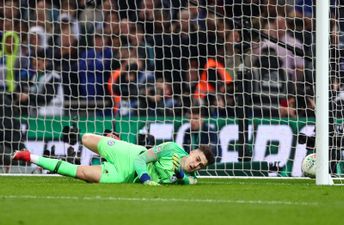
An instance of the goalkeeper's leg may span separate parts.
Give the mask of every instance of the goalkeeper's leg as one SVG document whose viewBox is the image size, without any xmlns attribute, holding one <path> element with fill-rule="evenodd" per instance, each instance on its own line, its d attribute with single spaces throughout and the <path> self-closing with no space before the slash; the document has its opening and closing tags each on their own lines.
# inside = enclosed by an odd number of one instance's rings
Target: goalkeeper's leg
<svg viewBox="0 0 344 225">
<path fill-rule="evenodd" d="M 16 160 L 20 160 L 33 163 L 43 168 L 55 173 L 66 176 L 78 178 L 90 182 L 99 182 L 101 174 L 101 166 L 81 166 L 69 163 L 65 161 L 55 159 L 47 158 L 40 156 L 32 154 L 27 150 L 23 151 L 16 151 L 11 159 Z"/>
<path fill-rule="evenodd" d="M 82 142 L 83 146 L 87 147 L 90 150 L 97 154 L 99 154 L 98 147 L 98 142 L 99 144 L 100 140 L 104 138 L 104 136 L 97 135 L 95 134 L 87 133 L 82 136 Z"/>
</svg>

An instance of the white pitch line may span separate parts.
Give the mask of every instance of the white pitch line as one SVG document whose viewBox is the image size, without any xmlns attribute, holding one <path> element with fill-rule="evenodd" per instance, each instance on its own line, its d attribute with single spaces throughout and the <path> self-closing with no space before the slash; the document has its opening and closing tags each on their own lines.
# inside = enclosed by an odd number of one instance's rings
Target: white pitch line
<svg viewBox="0 0 344 225">
<path fill-rule="evenodd" d="M 246 182 L 244 181 L 240 182 L 236 181 L 232 181 L 228 180 L 227 182 L 225 181 L 204 181 L 202 180 L 198 183 L 205 184 L 219 184 L 236 185 L 260 185 L 277 186 L 293 186 L 296 184 L 294 183 L 276 182 L 270 182 L 268 181 L 264 183 L 256 182 Z M 296 185 L 309 186 L 315 186 L 315 183 L 299 183 Z"/>
<path fill-rule="evenodd" d="M 50 199 L 57 200 L 74 200 L 97 201 L 121 201 L 156 202 L 182 202 L 205 203 L 211 203 L 220 204 L 218 203 L 227 204 L 241 204 L 264 205 L 292 205 L 313 206 L 317 206 L 320 204 L 317 202 L 304 202 L 282 201 L 252 200 L 235 200 L 213 199 L 194 199 L 172 198 L 141 198 L 119 197 L 106 197 L 98 196 L 90 197 L 86 196 L 84 197 L 62 196 L 46 196 L 24 195 L 0 195 L 0 199 L 41 199 L 52 200 Z"/>
</svg>

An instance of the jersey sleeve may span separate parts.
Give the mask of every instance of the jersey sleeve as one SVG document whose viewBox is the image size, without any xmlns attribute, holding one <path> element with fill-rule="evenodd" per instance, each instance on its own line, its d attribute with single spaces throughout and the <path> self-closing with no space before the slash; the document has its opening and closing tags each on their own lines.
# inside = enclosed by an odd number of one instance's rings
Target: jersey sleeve
<svg viewBox="0 0 344 225">
<path fill-rule="evenodd" d="M 168 184 L 195 184 L 196 179 L 188 174 L 184 174 L 183 178 L 176 178 L 175 170 L 174 172 L 173 170 L 172 155 L 179 151 L 179 146 L 172 142 L 168 142 L 156 146 L 142 153 L 135 159 L 134 166 L 137 173 L 142 183 L 143 183 L 150 179 L 153 174 L 149 174 L 149 170 L 147 164 L 151 162 L 161 161 L 156 166 L 154 171 L 158 173 L 153 175 L 155 176 L 158 175 L 160 182 Z M 182 153 L 178 152 L 183 156 L 187 155 L 187 153 Z"/>
<path fill-rule="evenodd" d="M 134 167 L 137 174 L 141 181 L 142 182 L 144 182 L 151 179 L 148 172 L 147 163 L 158 161 L 160 158 L 170 154 L 170 151 L 166 143 L 155 146 L 154 147 L 138 155 L 134 162 Z"/>
<path fill-rule="evenodd" d="M 167 142 L 169 143 L 165 143 L 155 146 L 152 148 L 157 157 L 157 160 L 161 159 L 162 157 L 171 156 L 173 153 L 173 143 L 171 143 Z"/>
<path fill-rule="evenodd" d="M 138 155 L 134 162 L 134 167 L 137 174 L 140 179 L 144 174 L 148 175 L 147 163 L 156 161 L 157 159 L 157 157 L 154 152 L 150 149 Z"/>
</svg>

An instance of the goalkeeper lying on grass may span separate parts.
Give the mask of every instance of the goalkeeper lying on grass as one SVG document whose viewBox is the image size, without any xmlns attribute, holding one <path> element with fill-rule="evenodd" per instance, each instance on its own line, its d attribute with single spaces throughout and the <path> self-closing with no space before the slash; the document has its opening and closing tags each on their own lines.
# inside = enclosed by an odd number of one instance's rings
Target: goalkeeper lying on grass
<svg viewBox="0 0 344 225">
<path fill-rule="evenodd" d="M 108 137 L 101 136 L 93 134 L 84 134 L 82 138 L 83 145 L 89 149 L 107 160 L 100 165 L 88 166 L 76 165 L 63 161 L 44 157 L 32 154 L 28 150 L 16 151 L 13 156 L 13 160 L 21 160 L 33 163 L 52 172 L 66 176 L 75 177 L 88 182 L 103 183 L 129 183 L 140 182 L 146 185 L 150 185 L 169 184 L 173 183 L 180 184 L 195 184 L 197 180 L 193 173 L 210 164 L 214 163 L 214 157 L 211 152 L 210 148 L 204 147 L 191 151 L 188 155 L 180 146 L 173 142 L 167 142 L 153 147 L 147 150 L 145 147 Z"/>
</svg>

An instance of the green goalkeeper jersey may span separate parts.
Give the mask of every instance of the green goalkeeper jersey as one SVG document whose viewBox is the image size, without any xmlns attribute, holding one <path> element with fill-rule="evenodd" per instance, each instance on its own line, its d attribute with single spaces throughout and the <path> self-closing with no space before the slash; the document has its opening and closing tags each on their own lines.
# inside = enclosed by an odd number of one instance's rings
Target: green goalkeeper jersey
<svg viewBox="0 0 344 225">
<path fill-rule="evenodd" d="M 180 159 L 188 155 L 183 148 L 179 145 L 173 142 L 166 142 L 159 145 L 153 147 L 153 150 L 156 155 L 156 160 L 151 162 L 147 163 L 147 173 L 151 176 L 151 180 L 155 181 L 159 183 L 176 183 L 175 171 L 174 170 L 172 156 L 177 155 Z M 188 177 L 194 175 L 185 173 L 185 179 L 182 179 L 188 184 Z"/>
</svg>

